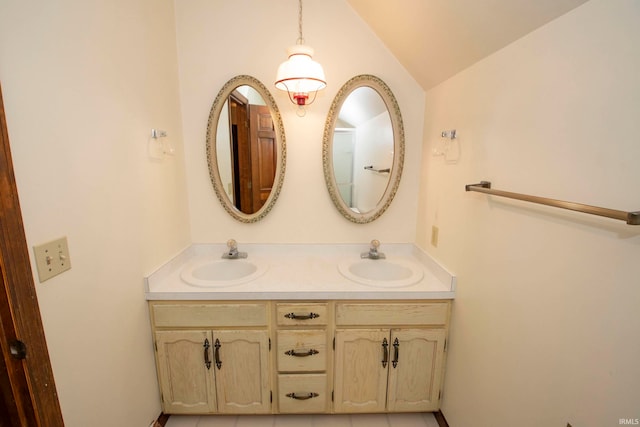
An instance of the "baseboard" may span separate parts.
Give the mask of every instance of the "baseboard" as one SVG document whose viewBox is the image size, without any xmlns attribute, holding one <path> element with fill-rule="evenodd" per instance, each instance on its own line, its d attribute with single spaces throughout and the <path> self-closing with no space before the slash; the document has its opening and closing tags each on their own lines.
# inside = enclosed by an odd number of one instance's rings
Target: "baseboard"
<svg viewBox="0 0 640 427">
<path fill-rule="evenodd" d="M 449 427 L 449 426 L 441 410 L 438 411 L 433 413 L 439 426 L 440 427 Z"/>
<path fill-rule="evenodd" d="M 433 413 L 436 420 L 439 426 L 440 427 L 449 427 L 449 426 L 442 412 L 440 410 Z M 170 416 L 171 415 L 167 414 L 161 413 L 153 426 L 154 427 L 165 427 L 165 426 Z"/>
<path fill-rule="evenodd" d="M 166 424 L 170 416 L 171 415 L 167 414 L 161 413 L 157 419 L 152 426 L 153 427 L 165 427 Z"/>
</svg>

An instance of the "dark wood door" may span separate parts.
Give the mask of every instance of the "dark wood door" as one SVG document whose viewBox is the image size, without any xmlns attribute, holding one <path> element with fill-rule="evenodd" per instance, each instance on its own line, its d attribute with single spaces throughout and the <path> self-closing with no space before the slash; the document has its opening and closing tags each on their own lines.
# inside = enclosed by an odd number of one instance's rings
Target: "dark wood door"
<svg viewBox="0 0 640 427">
<path fill-rule="evenodd" d="M 277 165 L 277 149 L 275 131 L 273 122 L 269 108 L 261 105 L 249 105 L 249 121 L 252 168 L 252 196 L 253 212 L 257 211 L 263 206 L 270 194 L 273 186 Z"/>
<path fill-rule="evenodd" d="M 0 274 L 2 278 L 0 296 L 0 427 L 29 427 L 34 426 L 59 427 L 64 425 L 57 395 L 39 310 L 22 219 L 13 169 L 4 107 L 0 87 Z M 23 351 L 19 348 L 24 344 Z"/>
<path fill-rule="evenodd" d="M 250 214 L 254 212 L 253 203 L 251 196 L 252 178 L 251 159 L 251 148 L 249 142 L 249 124 L 248 120 L 247 101 L 243 96 L 238 93 L 234 92 L 229 99 L 231 136 L 233 165 L 234 206 L 243 213 Z"/>
</svg>

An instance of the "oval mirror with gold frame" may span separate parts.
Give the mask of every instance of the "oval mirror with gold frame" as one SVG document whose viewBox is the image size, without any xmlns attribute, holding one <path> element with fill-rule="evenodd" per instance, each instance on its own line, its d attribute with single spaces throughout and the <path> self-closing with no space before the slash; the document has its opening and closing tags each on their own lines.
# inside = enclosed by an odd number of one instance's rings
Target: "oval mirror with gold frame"
<svg viewBox="0 0 640 427">
<path fill-rule="evenodd" d="M 236 220 L 246 223 L 258 222 L 271 211 L 279 195 L 284 177 L 286 154 L 285 133 L 279 110 L 272 96 L 266 87 L 256 78 L 245 75 L 239 75 L 228 81 L 219 92 L 213 103 L 208 120 L 206 140 L 206 153 L 210 178 L 216 195 L 226 211 Z"/>
<path fill-rule="evenodd" d="M 397 191 L 400 181 L 403 167 L 405 147 L 403 122 L 398 104 L 390 88 L 378 77 L 371 75 L 358 75 L 344 84 L 337 94 L 328 113 L 323 136 L 323 170 L 328 191 L 335 206 L 345 218 L 355 223 L 370 223 L 384 213 L 391 203 Z"/>
</svg>

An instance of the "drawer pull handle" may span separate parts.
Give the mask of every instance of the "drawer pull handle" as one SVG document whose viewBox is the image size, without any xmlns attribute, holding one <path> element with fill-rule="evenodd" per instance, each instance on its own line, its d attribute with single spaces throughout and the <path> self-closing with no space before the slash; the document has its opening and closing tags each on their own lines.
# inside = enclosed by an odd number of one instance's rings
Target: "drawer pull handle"
<svg viewBox="0 0 640 427">
<path fill-rule="evenodd" d="M 216 367 L 220 370 L 222 365 L 222 361 L 220 359 L 219 350 L 221 346 L 219 339 L 216 339 L 214 346 L 215 348 L 214 355 Z"/>
<path fill-rule="evenodd" d="M 297 320 L 308 320 L 320 317 L 320 315 L 316 313 L 311 312 L 307 314 L 296 314 L 292 312 L 293 313 L 288 313 L 284 315 L 285 318 Z"/>
<path fill-rule="evenodd" d="M 296 351 L 292 349 L 285 352 L 286 355 L 297 357 L 306 357 L 314 355 L 319 353 L 319 351 L 314 349 L 310 349 L 309 351 L 305 352 L 296 352 Z"/>
<path fill-rule="evenodd" d="M 211 366 L 211 361 L 209 357 L 209 353 L 210 345 L 208 338 L 206 338 L 203 345 L 204 349 L 204 359 L 206 368 L 209 370 Z"/>
<path fill-rule="evenodd" d="M 295 393 L 290 393 L 286 394 L 287 397 L 298 400 L 306 400 L 320 396 L 319 395 L 319 394 L 314 392 L 311 392 L 299 395 Z"/>
<path fill-rule="evenodd" d="M 393 369 L 394 368 L 396 368 L 398 363 L 399 353 L 399 342 L 398 338 L 395 338 L 393 345 L 394 349 L 394 359 L 392 362 Z"/>
<path fill-rule="evenodd" d="M 383 350 L 383 354 L 382 367 L 385 368 L 387 367 L 389 354 L 388 351 L 388 342 L 386 338 L 384 338 L 382 344 Z"/>
</svg>

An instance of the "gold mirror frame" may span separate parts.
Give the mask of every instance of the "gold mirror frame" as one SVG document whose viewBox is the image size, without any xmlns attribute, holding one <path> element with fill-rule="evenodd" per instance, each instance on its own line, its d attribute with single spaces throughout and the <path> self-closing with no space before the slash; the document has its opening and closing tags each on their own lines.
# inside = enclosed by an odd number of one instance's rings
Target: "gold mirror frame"
<svg viewBox="0 0 640 427">
<path fill-rule="evenodd" d="M 358 75 L 346 82 L 339 91 L 333 101 L 326 120 L 323 138 L 323 167 L 325 180 L 331 199 L 338 210 L 346 219 L 355 223 L 363 224 L 372 222 L 383 214 L 392 202 L 399 186 L 403 168 L 405 149 L 405 143 L 403 123 L 401 113 L 395 97 L 389 87 L 378 77 L 371 75 Z M 385 104 L 390 117 L 393 130 L 394 148 L 393 160 L 386 189 L 374 209 L 363 213 L 356 212 L 347 205 L 341 196 L 336 182 L 333 163 L 333 143 L 334 131 L 341 108 L 348 96 L 356 89 L 361 87 L 368 87 L 376 91 L 380 96 Z"/>
<path fill-rule="evenodd" d="M 244 223 L 253 223 L 261 220 L 271 211 L 280 193 L 284 178 L 286 159 L 286 145 L 284 128 L 280 113 L 274 99 L 266 87 L 256 78 L 246 75 L 238 75 L 227 82 L 219 92 L 214 101 L 208 118 L 206 140 L 206 154 L 210 178 L 217 198 L 228 213 L 237 220 Z M 232 92 L 239 87 L 245 85 L 250 86 L 260 94 L 270 110 L 276 136 L 277 163 L 273 186 L 269 195 L 263 206 L 256 213 L 249 214 L 242 212 L 236 208 L 225 192 L 218 168 L 218 162 L 216 148 L 216 138 L 217 128 L 222 109 Z"/>
</svg>

